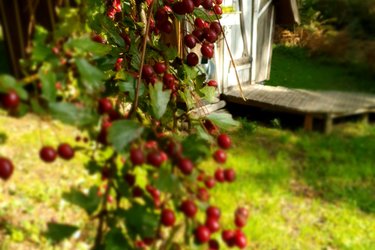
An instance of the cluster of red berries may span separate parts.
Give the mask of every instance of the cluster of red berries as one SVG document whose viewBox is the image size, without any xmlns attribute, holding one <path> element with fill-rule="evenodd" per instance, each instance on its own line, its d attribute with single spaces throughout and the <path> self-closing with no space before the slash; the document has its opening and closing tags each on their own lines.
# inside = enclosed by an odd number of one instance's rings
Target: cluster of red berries
<svg viewBox="0 0 375 250">
<path fill-rule="evenodd" d="M 45 162 L 50 163 L 54 161 L 57 157 L 58 156 L 65 160 L 69 160 L 73 158 L 75 154 L 75 152 L 73 148 L 67 143 L 60 143 L 56 151 L 52 146 L 44 146 L 40 149 L 39 154 L 40 158 Z"/>
<path fill-rule="evenodd" d="M 167 65 L 164 61 L 161 61 L 157 62 L 152 66 L 148 64 L 143 65 L 142 72 L 142 77 L 145 81 L 146 83 L 150 84 L 154 84 L 158 81 L 159 77 L 161 78 L 163 83 L 164 89 L 169 89 L 173 91 L 174 93 L 177 89 L 177 80 L 174 75 L 168 72 L 167 71 Z"/>
<path fill-rule="evenodd" d="M 111 3 L 110 3 L 108 8 L 107 11 L 107 16 L 112 19 L 114 19 L 116 14 L 121 12 L 122 11 L 121 0 L 113 0 L 111 5 Z"/>
<path fill-rule="evenodd" d="M 20 99 L 18 95 L 15 90 L 11 90 L 6 93 L 0 93 L 0 106 L 9 111 L 16 110 L 20 103 Z"/>
<path fill-rule="evenodd" d="M 4 157 L 0 157 L 0 178 L 4 180 L 4 181 L 8 180 L 11 176 L 14 170 L 14 168 L 13 163 L 9 159 Z"/>
</svg>

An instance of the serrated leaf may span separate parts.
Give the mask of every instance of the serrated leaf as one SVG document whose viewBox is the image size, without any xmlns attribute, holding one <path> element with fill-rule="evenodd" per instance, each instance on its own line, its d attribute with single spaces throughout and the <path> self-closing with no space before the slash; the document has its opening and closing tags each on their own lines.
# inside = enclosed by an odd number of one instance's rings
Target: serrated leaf
<svg viewBox="0 0 375 250">
<path fill-rule="evenodd" d="M 113 123 L 109 129 L 108 138 L 109 142 L 113 145 L 117 152 L 124 152 L 125 148 L 129 146 L 130 142 L 139 137 L 140 137 L 144 129 L 142 126 L 134 121 L 128 120 L 121 120 Z"/>
<path fill-rule="evenodd" d="M 78 229 L 79 231 L 79 227 L 67 224 L 53 223 L 48 223 L 47 226 L 47 230 L 45 234 L 46 237 L 54 243 L 58 243 L 64 240 L 65 239 L 70 238 Z"/>
<path fill-rule="evenodd" d="M 74 49 L 80 52 L 89 52 L 93 54 L 98 56 L 102 56 L 106 55 L 110 52 L 112 48 L 110 45 L 104 44 L 99 43 L 92 40 L 91 38 L 87 37 L 79 37 L 81 38 L 72 39 L 65 43 L 64 47 L 67 48 Z"/>
<path fill-rule="evenodd" d="M 233 119 L 231 114 L 227 112 L 215 112 L 210 114 L 206 117 L 206 118 L 210 120 L 216 125 L 221 128 L 225 130 L 230 130 L 238 128 L 240 126 L 240 122 L 237 121 Z"/>
<path fill-rule="evenodd" d="M 89 215 L 91 215 L 98 209 L 101 199 L 97 194 L 98 190 L 98 187 L 94 186 L 95 187 L 91 187 L 88 194 L 85 194 L 79 190 L 75 189 L 73 189 L 69 192 L 64 193 L 62 198 L 69 202 L 80 207 L 86 211 Z"/>
<path fill-rule="evenodd" d="M 215 87 L 209 86 L 205 86 L 199 90 L 202 94 L 203 95 L 202 98 L 211 103 L 214 103 L 219 101 L 219 98 L 217 98 L 217 94 L 218 95 Z"/>
<path fill-rule="evenodd" d="M 56 83 L 56 76 L 54 72 L 50 70 L 45 70 L 42 68 L 41 68 L 38 73 L 39 79 L 41 80 L 42 86 L 42 95 L 46 100 L 50 102 L 54 102 L 56 99 L 56 93 L 57 93 L 55 85 Z"/>
<path fill-rule="evenodd" d="M 48 31 L 44 28 L 41 26 L 37 25 L 35 29 L 35 32 L 33 40 L 33 47 L 31 56 L 31 60 L 38 62 L 42 62 L 48 57 L 52 55 L 53 55 L 51 50 L 47 45 L 46 47 L 45 41 L 48 35 Z"/>
<path fill-rule="evenodd" d="M 190 110 L 194 108 L 195 107 L 195 103 L 193 98 L 189 90 L 187 89 L 185 89 L 184 92 L 180 91 L 179 90 L 179 94 L 186 104 L 187 105 L 187 109 Z"/>
<path fill-rule="evenodd" d="M 119 31 L 115 25 L 113 21 L 106 16 L 105 16 L 99 21 L 101 21 L 101 25 L 103 30 L 109 37 L 112 40 L 118 45 L 122 47 L 126 46 L 125 45 L 124 39 L 120 36 Z"/>
<path fill-rule="evenodd" d="M 163 85 L 160 81 L 153 86 L 151 85 L 150 84 L 149 89 L 151 105 L 154 116 L 156 119 L 160 119 L 164 114 L 166 112 L 167 106 L 169 102 L 171 93 L 171 90 L 164 90 L 163 92 Z"/>
<path fill-rule="evenodd" d="M 180 185 L 180 183 L 177 177 L 171 173 L 169 165 L 166 165 L 160 169 L 158 178 L 153 181 L 153 186 L 155 187 L 162 192 L 170 192 L 174 193 L 179 191 Z"/>
<path fill-rule="evenodd" d="M 134 79 L 134 81 L 128 82 L 118 82 L 119 89 L 124 92 L 128 92 L 131 99 L 132 100 L 134 100 L 135 96 L 136 79 L 132 78 Z M 142 82 L 139 89 L 139 94 L 137 95 L 141 96 L 143 95 L 146 89 L 144 84 Z"/>
<path fill-rule="evenodd" d="M 103 72 L 94 66 L 89 63 L 86 59 L 80 58 L 76 58 L 76 63 L 78 70 L 80 74 L 80 79 L 82 83 L 86 89 L 86 92 L 92 93 L 98 91 L 102 86 L 102 80 L 103 80 L 105 76 Z"/>
<path fill-rule="evenodd" d="M 133 234 L 139 234 L 142 238 L 154 236 L 159 223 L 159 215 L 154 212 L 154 210 L 146 206 L 138 205 L 140 204 L 132 203 L 134 204 L 130 209 L 125 211 L 124 214 L 126 226 L 129 232 Z"/>
<path fill-rule="evenodd" d="M 204 20 L 205 21 L 211 22 L 216 20 L 216 17 L 213 15 L 209 15 L 204 9 L 200 8 L 195 8 L 195 9 L 193 13 L 193 14 L 197 19 L 198 17 Z"/>
<path fill-rule="evenodd" d="M 59 102 L 57 103 L 49 103 L 49 109 L 52 116 L 52 117 L 61 121 L 68 124 L 80 127 L 84 127 L 91 124 L 96 123 L 99 117 L 97 113 L 96 113 L 91 110 L 84 108 L 80 108 L 71 103 L 63 102 Z"/>
<path fill-rule="evenodd" d="M 19 82 L 18 84 L 16 80 L 13 76 L 3 74 L 5 75 L 0 75 L 0 92 L 6 93 L 7 92 L 10 90 L 14 90 L 17 94 L 22 100 L 26 100 L 28 98 L 28 94 L 27 91 L 23 89 L 23 87 Z"/>
<path fill-rule="evenodd" d="M 207 141 L 203 139 L 197 135 L 190 135 L 182 141 L 182 145 L 184 150 L 184 156 L 185 156 L 195 162 L 197 162 L 204 159 L 210 154 L 209 147 L 207 147 Z"/>
<path fill-rule="evenodd" d="M 120 228 L 111 228 L 109 232 L 105 235 L 104 244 L 106 248 L 107 249 L 114 250 L 118 250 L 131 249 L 131 246 L 129 245 L 129 241 L 127 240 L 125 236 L 122 232 Z"/>
</svg>

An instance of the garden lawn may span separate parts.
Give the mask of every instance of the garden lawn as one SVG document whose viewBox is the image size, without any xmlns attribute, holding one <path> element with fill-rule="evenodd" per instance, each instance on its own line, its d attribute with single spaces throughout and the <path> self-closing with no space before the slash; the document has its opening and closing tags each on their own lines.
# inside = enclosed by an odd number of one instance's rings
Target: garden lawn
<svg viewBox="0 0 375 250">
<path fill-rule="evenodd" d="M 340 64 L 324 57 L 310 57 L 305 49 L 297 47 L 292 47 L 276 46 L 273 50 L 271 72 L 270 80 L 266 82 L 267 85 L 276 86 L 282 86 L 294 88 L 300 88 L 316 90 L 336 90 L 362 92 L 375 94 L 375 72 L 371 73 L 365 66 L 355 65 L 356 64 L 348 65 Z"/>
<path fill-rule="evenodd" d="M 233 228 L 233 212 L 238 204 L 249 208 L 251 216 L 245 230 L 250 244 L 248 249 L 278 249 L 282 250 L 295 249 L 338 249 L 373 250 L 375 245 L 375 193 L 375 127 L 361 123 L 336 126 L 334 132 L 329 136 L 313 133 L 284 131 L 277 129 L 260 127 L 242 120 L 243 128 L 237 132 L 232 133 L 233 144 L 227 164 L 237 170 L 237 181 L 232 184 L 217 184 L 212 191 L 212 203 L 218 205 L 222 210 L 222 228 Z M 52 221 L 85 225 L 88 219 L 81 210 L 60 200 L 60 195 L 71 186 L 83 189 L 93 182 L 100 180 L 99 176 L 89 177 L 81 165 L 86 159 L 80 154 L 70 163 L 59 160 L 52 164 L 42 163 L 38 157 L 38 150 L 42 144 L 40 138 L 40 132 L 45 143 L 57 144 L 56 135 L 71 142 L 78 133 L 73 129 L 56 123 L 42 122 L 31 115 L 18 120 L 0 116 L 0 132 L 6 132 L 9 136 L 6 144 L 0 146 L 0 154 L 13 158 L 16 169 L 9 182 L 0 184 L 0 250 L 88 249 L 88 245 L 92 240 L 91 230 L 84 229 L 81 234 L 53 248 L 43 234 L 47 222 Z M 201 164 L 209 172 L 213 172 L 217 165 L 212 161 L 207 161 Z M 78 239 L 84 243 L 77 243 Z"/>
</svg>

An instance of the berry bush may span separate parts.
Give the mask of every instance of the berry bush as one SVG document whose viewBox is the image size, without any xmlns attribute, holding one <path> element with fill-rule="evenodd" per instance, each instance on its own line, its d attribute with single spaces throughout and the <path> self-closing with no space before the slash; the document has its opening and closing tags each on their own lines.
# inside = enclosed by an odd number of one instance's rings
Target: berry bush
<svg viewBox="0 0 375 250">
<path fill-rule="evenodd" d="M 80 147 L 57 141 L 55 145 L 44 145 L 39 152 L 40 160 L 52 164 L 58 157 L 69 162 L 76 154 L 89 155 L 89 161 L 85 165 L 90 174 L 100 176 L 100 182 L 91 188 L 88 194 L 74 190 L 63 196 L 68 201 L 79 206 L 87 212 L 96 227 L 96 235 L 92 243 L 93 249 L 217 249 L 224 243 L 227 247 L 247 248 L 246 238 L 241 230 L 245 225 L 249 215 L 245 208 L 239 208 L 234 212 L 233 226 L 220 224 L 220 209 L 210 202 L 210 189 L 236 180 L 235 169 L 225 166 L 232 140 L 224 131 L 239 126 L 227 112 L 205 114 L 204 110 L 192 111 L 204 103 L 217 102 L 217 81 L 207 78 L 204 68 L 198 64 L 201 58 L 211 59 L 214 55 L 215 42 L 223 37 L 222 28 L 218 20 L 222 13 L 220 0 L 129 0 L 85 0 L 77 1 L 77 7 L 59 8 L 60 21 L 53 33 L 36 26 L 33 49 L 28 58 L 22 62 L 25 78 L 19 80 L 7 75 L 0 76 L 0 105 L 10 116 L 19 117 L 29 113 L 35 114 L 46 120 L 56 119 L 76 127 L 88 135 L 86 147 Z M 11 182 L 11 174 L 18 169 L 7 156 L 0 156 L 0 179 Z M 60 240 L 73 234 L 78 228 L 72 225 L 50 223 L 47 228 L 58 232 Z M 212 176 L 200 162 L 212 156 L 218 167 Z"/>
</svg>

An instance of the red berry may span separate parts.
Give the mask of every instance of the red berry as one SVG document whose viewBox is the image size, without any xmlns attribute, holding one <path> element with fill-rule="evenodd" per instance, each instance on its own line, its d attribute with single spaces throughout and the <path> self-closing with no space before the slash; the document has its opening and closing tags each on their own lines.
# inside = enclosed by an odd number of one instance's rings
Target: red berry
<svg viewBox="0 0 375 250">
<path fill-rule="evenodd" d="M 226 152 L 224 150 L 220 149 L 218 149 L 214 154 L 213 156 L 216 162 L 217 162 L 222 164 L 226 162 L 227 156 Z"/>
<path fill-rule="evenodd" d="M 159 8 L 156 13 L 155 15 L 155 19 L 159 22 L 164 22 L 168 20 L 168 12 L 163 8 Z"/>
<path fill-rule="evenodd" d="M 196 45 L 196 39 L 194 35 L 190 34 L 189 34 L 184 37 L 184 41 L 185 45 L 191 49 L 195 47 Z"/>
<path fill-rule="evenodd" d="M 132 191 L 133 197 L 142 197 L 144 192 L 143 193 L 143 189 L 141 187 L 137 186 L 135 186 Z"/>
<path fill-rule="evenodd" d="M 43 146 L 40 151 L 39 154 L 41 159 L 46 162 L 52 162 L 56 159 L 57 155 L 57 154 L 54 148 L 49 146 Z"/>
<path fill-rule="evenodd" d="M 160 26 L 160 30 L 163 32 L 168 34 L 172 32 L 173 30 L 173 26 L 172 22 L 168 21 L 164 21 L 166 22 L 162 22 L 159 26 Z"/>
<path fill-rule="evenodd" d="M 207 189 L 203 188 L 199 188 L 198 191 L 198 192 L 197 196 L 199 200 L 204 201 L 208 201 L 210 197 L 209 193 L 208 193 Z"/>
<path fill-rule="evenodd" d="M 73 158 L 75 153 L 73 148 L 67 143 L 63 143 L 59 145 L 57 151 L 58 154 L 62 159 L 69 160 Z"/>
<path fill-rule="evenodd" d="M 199 225 L 195 232 L 195 238 L 198 243 L 204 243 L 209 241 L 210 239 L 211 234 L 209 229 L 205 226 L 203 225 Z"/>
<path fill-rule="evenodd" d="M 176 2 L 172 7 L 173 10 L 175 14 L 181 15 L 185 15 L 186 13 L 185 7 L 183 3 L 181 2 Z"/>
<path fill-rule="evenodd" d="M 225 180 L 228 182 L 233 182 L 236 178 L 236 174 L 234 169 L 232 168 L 228 168 L 230 169 L 225 169 L 224 172 Z"/>
<path fill-rule="evenodd" d="M 144 66 L 143 64 L 142 73 L 142 77 L 145 78 L 151 77 L 154 73 L 154 71 L 152 67 L 153 66 L 151 66 L 147 64 L 145 64 Z"/>
<path fill-rule="evenodd" d="M 236 226 L 240 228 L 244 227 L 246 225 L 247 221 L 245 217 L 241 216 L 237 216 L 235 217 L 235 221 L 234 221 Z"/>
<path fill-rule="evenodd" d="M 172 141 L 170 141 L 167 146 L 167 153 L 170 157 L 175 158 L 179 158 L 181 156 L 182 152 L 182 145 L 180 143 Z"/>
<path fill-rule="evenodd" d="M 202 19 L 198 17 L 198 18 L 195 19 L 194 22 L 195 27 L 202 29 L 203 29 L 205 25 L 205 21 Z"/>
<path fill-rule="evenodd" d="M 211 22 L 210 25 L 210 29 L 216 32 L 217 35 L 221 34 L 222 28 L 221 30 L 221 26 L 219 22 Z"/>
<path fill-rule="evenodd" d="M 222 1 L 224 0 L 217 0 L 214 2 L 218 5 L 222 4 Z"/>
<path fill-rule="evenodd" d="M 126 173 L 124 177 L 124 179 L 130 187 L 133 186 L 134 186 L 136 180 L 135 175 L 128 173 Z"/>
<path fill-rule="evenodd" d="M 207 82 L 207 85 L 213 87 L 217 87 L 218 85 L 217 81 L 213 80 L 211 80 Z"/>
<path fill-rule="evenodd" d="M 163 62 L 157 62 L 156 64 L 155 62 L 154 69 L 157 74 L 162 74 L 166 71 L 167 67 L 165 63 Z"/>
<path fill-rule="evenodd" d="M 92 38 L 93 41 L 104 44 L 106 43 L 106 41 L 102 36 L 98 35 L 94 35 Z"/>
<path fill-rule="evenodd" d="M 217 38 L 218 40 L 218 36 L 217 34 L 214 30 L 210 29 L 206 29 L 208 30 L 205 30 L 205 38 L 208 42 L 212 43 L 216 42 Z"/>
<path fill-rule="evenodd" d="M 2 96 L 1 97 L 1 101 L 4 108 L 9 110 L 11 109 L 15 109 L 18 107 L 20 100 L 18 94 L 14 91 L 12 90 Z"/>
<path fill-rule="evenodd" d="M 0 157 L 0 178 L 4 180 L 5 180 L 9 179 L 13 172 L 14 168 L 13 164 L 12 163 L 9 159 L 4 157 Z"/>
<path fill-rule="evenodd" d="M 183 0 L 182 3 L 184 8 L 184 12 L 187 14 L 189 14 L 193 12 L 194 10 L 194 6 L 195 8 L 193 0 Z"/>
<path fill-rule="evenodd" d="M 173 210 L 169 209 L 163 209 L 161 215 L 161 223 L 165 226 L 169 227 L 174 225 L 176 219 Z"/>
<path fill-rule="evenodd" d="M 211 239 L 208 244 L 209 246 L 209 250 L 219 250 L 220 248 L 219 242 L 217 240 L 213 239 Z"/>
<path fill-rule="evenodd" d="M 245 236 L 241 231 L 237 231 L 234 237 L 234 242 L 237 247 L 241 249 L 245 248 L 247 245 L 247 241 Z"/>
<path fill-rule="evenodd" d="M 249 216 L 249 212 L 247 208 L 243 207 L 238 207 L 240 208 L 237 208 L 235 212 L 235 216 L 241 216 L 247 219 Z"/>
<path fill-rule="evenodd" d="M 147 160 L 148 164 L 149 164 L 155 167 L 160 167 L 162 165 L 163 161 L 163 157 L 160 151 L 151 151 L 147 156 Z"/>
<path fill-rule="evenodd" d="M 230 137 L 226 134 L 220 134 L 217 139 L 218 144 L 222 149 L 226 149 L 230 148 L 232 143 Z"/>
<path fill-rule="evenodd" d="M 229 247 L 233 247 L 235 244 L 235 238 L 236 234 L 235 231 L 229 230 L 223 230 L 221 235 L 223 240 Z"/>
<path fill-rule="evenodd" d="M 190 175 L 193 170 L 194 166 L 193 162 L 189 159 L 186 158 L 182 159 L 178 162 L 178 167 L 181 171 L 182 173 L 186 175 Z"/>
<path fill-rule="evenodd" d="M 202 1 L 203 0 L 193 0 L 194 4 L 195 7 L 199 7 L 201 5 Z"/>
<path fill-rule="evenodd" d="M 215 185 L 215 179 L 212 177 L 207 177 L 204 183 L 205 183 L 205 186 L 210 189 L 214 187 Z"/>
<path fill-rule="evenodd" d="M 196 53 L 192 52 L 190 52 L 187 56 L 187 64 L 192 67 L 196 66 L 198 64 L 199 60 L 198 55 Z"/>
<path fill-rule="evenodd" d="M 196 204 L 192 201 L 190 200 L 186 200 L 184 201 L 183 201 L 180 207 L 181 211 L 186 215 L 184 216 L 191 218 L 195 216 L 197 212 L 197 208 Z"/>
<path fill-rule="evenodd" d="M 201 48 L 201 52 L 204 57 L 208 58 L 212 58 L 214 53 L 214 51 L 209 44 L 205 43 L 204 43 Z"/>
<path fill-rule="evenodd" d="M 199 42 L 202 42 L 204 39 L 204 33 L 203 29 L 196 28 L 198 29 L 195 29 L 192 33 Z"/>
<path fill-rule="evenodd" d="M 218 15 L 221 15 L 223 12 L 221 7 L 217 5 L 216 4 L 213 8 L 214 13 Z"/>
<path fill-rule="evenodd" d="M 137 165 L 141 165 L 145 162 L 145 158 L 143 152 L 141 148 L 132 148 L 130 151 L 130 159 L 132 163 L 135 167 Z"/>
<path fill-rule="evenodd" d="M 211 217 L 208 217 L 205 224 L 208 229 L 209 229 L 211 233 L 215 233 L 215 232 L 219 231 L 220 227 L 220 225 L 218 221 L 218 220 L 215 219 Z"/>
<path fill-rule="evenodd" d="M 112 111 L 113 107 L 111 101 L 107 98 L 103 98 L 99 100 L 98 111 L 99 114 L 110 113 L 108 112 Z"/>
<path fill-rule="evenodd" d="M 146 187 L 146 189 L 149 193 L 154 199 L 159 199 L 161 194 L 159 190 L 152 186 L 148 184 Z"/>
<path fill-rule="evenodd" d="M 203 0 L 201 5 L 207 10 L 210 10 L 213 6 L 213 1 L 211 0 Z"/>
<path fill-rule="evenodd" d="M 172 75 L 173 74 L 165 73 L 163 77 L 163 83 L 166 88 L 171 89 L 172 89 L 174 85 L 175 87 L 175 80 L 176 80 L 174 76 Z"/>
<path fill-rule="evenodd" d="M 207 218 L 213 218 L 211 219 L 219 220 L 221 214 L 220 209 L 214 206 L 209 206 L 206 210 L 206 214 Z"/>
<path fill-rule="evenodd" d="M 223 182 L 225 182 L 225 177 L 224 170 L 222 168 L 218 168 L 215 172 L 215 180 L 222 183 Z"/>
</svg>

